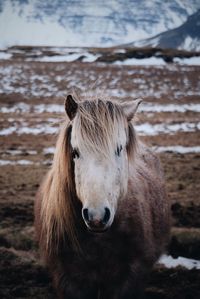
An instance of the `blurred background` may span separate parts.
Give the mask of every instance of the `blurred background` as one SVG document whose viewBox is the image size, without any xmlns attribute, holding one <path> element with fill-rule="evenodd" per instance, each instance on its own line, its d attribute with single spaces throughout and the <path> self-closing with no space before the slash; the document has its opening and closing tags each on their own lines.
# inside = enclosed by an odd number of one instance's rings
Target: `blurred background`
<svg viewBox="0 0 200 299">
<path fill-rule="evenodd" d="M 122 0 L 93 1 L 85 0 L 68 1 L 64 0 L 47 1 L 37 0 L 0 0 L 0 282 L 0 298 L 52 298 L 56 298 L 50 285 L 50 279 L 39 261 L 33 226 L 33 207 L 35 194 L 43 177 L 50 167 L 55 147 L 56 135 L 65 116 L 63 106 L 64 99 L 69 92 L 92 95 L 98 93 L 121 102 L 140 97 L 144 98 L 135 121 L 135 128 L 142 139 L 159 154 L 164 168 L 171 207 L 172 223 L 172 236 L 167 255 L 155 266 L 146 289 L 147 298 L 158 299 L 200 299 L 199 283 L 200 279 L 200 89 L 200 0 L 194 0 Z"/>
</svg>

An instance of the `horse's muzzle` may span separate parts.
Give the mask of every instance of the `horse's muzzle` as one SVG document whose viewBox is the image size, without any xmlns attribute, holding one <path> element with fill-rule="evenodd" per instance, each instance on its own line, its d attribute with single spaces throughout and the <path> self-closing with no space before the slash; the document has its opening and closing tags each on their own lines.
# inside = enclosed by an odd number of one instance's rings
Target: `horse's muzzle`
<svg viewBox="0 0 200 299">
<path fill-rule="evenodd" d="M 107 208 L 105 208 L 105 210 L 104 214 L 100 217 L 96 217 L 89 209 L 85 208 L 82 211 L 82 215 L 85 222 L 89 230 L 89 231 L 94 232 L 103 232 L 107 230 L 108 228 L 108 223 L 110 219 L 111 214 L 109 209 Z"/>
</svg>

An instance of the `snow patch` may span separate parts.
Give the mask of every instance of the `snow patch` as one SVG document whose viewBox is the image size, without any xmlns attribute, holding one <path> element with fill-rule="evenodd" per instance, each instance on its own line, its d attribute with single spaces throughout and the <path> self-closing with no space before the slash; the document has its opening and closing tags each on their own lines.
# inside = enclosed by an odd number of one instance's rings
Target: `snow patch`
<svg viewBox="0 0 200 299">
<path fill-rule="evenodd" d="M 7 60 L 11 58 L 13 56 L 9 53 L 3 52 L 0 52 L 0 60 Z"/>
<path fill-rule="evenodd" d="M 51 113 L 64 113 L 64 105 L 54 104 L 41 104 L 33 106 L 33 109 L 34 113 L 42 113 L 46 112 Z"/>
<path fill-rule="evenodd" d="M 184 58 L 174 58 L 174 62 L 181 64 L 188 65 L 200 65 L 200 56 L 196 56 L 198 57 Z"/>
<path fill-rule="evenodd" d="M 15 132 L 16 132 L 16 127 L 10 127 L 8 128 L 7 128 L 0 130 L 0 136 L 4 136 L 12 134 Z"/>
<path fill-rule="evenodd" d="M 28 104 L 21 102 L 22 103 L 18 103 L 11 107 L 0 107 L 0 112 L 3 113 L 16 113 L 20 112 L 21 113 L 25 113 L 30 112 L 31 106 Z"/>
<path fill-rule="evenodd" d="M 127 59 L 123 61 L 117 61 L 112 64 L 117 65 L 131 65 L 138 66 L 142 65 L 140 66 L 146 65 L 150 66 L 151 65 L 166 65 L 165 61 L 161 58 L 151 57 L 152 58 L 147 58 L 139 59 L 133 58 Z"/>
<path fill-rule="evenodd" d="M 44 155 L 53 154 L 54 154 L 55 150 L 55 147 L 47 147 L 49 148 L 45 148 L 43 151 Z"/>
<path fill-rule="evenodd" d="M 176 258 L 176 259 L 169 255 L 164 255 L 159 259 L 158 263 L 163 265 L 167 268 L 175 268 L 179 266 L 181 266 L 189 270 L 193 269 L 197 269 L 200 270 L 200 260 L 190 259 L 189 258 L 181 257 Z"/>
</svg>

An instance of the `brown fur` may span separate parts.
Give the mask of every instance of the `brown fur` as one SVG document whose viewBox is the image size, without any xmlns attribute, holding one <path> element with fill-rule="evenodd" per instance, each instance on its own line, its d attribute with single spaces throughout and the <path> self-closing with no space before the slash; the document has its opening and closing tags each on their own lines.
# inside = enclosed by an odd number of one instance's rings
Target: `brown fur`
<svg viewBox="0 0 200 299">
<path fill-rule="evenodd" d="M 75 299 L 124 299 L 134 298 L 140 291 L 143 279 L 162 252 L 168 240 L 169 230 L 169 211 L 165 191 L 163 175 L 158 159 L 153 153 L 138 141 L 133 126 L 129 123 L 127 130 L 129 141 L 127 145 L 127 150 L 130 161 L 134 156 L 132 164 L 127 196 L 124 200 L 120 201 L 114 221 L 110 229 L 106 232 L 97 234 L 88 232 L 81 216 L 81 204 L 76 195 L 75 189 L 73 163 L 71 157 L 70 137 L 71 133 L 71 124 L 66 121 L 59 135 L 53 165 L 39 191 L 36 198 L 35 209 L 35 225 L 41 251 L 46 264 L 52 274 L 54 283 L 60 298 Z M 116 117 L 115 113 L 123 116 L 120 106 L 110 103 L 103 104 L 100 100 L 99 107 L 107 105 L 109 115 L 105 115 L 105 120 L 110 121 Z M 86 103 L 82 105 L 84 113 L 91 113 L 91 106 Z"/>
</svg>

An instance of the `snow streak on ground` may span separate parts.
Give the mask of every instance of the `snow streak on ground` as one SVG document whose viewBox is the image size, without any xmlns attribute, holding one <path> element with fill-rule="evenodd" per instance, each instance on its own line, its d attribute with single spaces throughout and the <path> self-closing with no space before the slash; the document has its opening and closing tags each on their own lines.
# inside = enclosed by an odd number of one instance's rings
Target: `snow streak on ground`
<svg viewBox="0 0 200 299">
<path fill-rule="evenodd" d="M 26 165 L 24 166 L 33 165 L 37 166 L 42 165 L 51 165 L 52 163 L 52 159 L 48 159 L 44 160 L 44 159 L 38 161 L 34 161 L 26 159 L 14 159 L 16 160 L 9 159 L 8 160 L 9 156 L 14 157 L 27 155 L 31 157 L 32 155 L 36 155 L 39 153 L 34 150 L 29 151 L 17 150 L 13 150 L 8 151 L 4 151 L 6 152 L 1 151 L 0 154 L 2 158 L 5 157 L 5 159 L 0 159 L 0 166 L 11 165 L 22 165 L 20 166 Z M 200 153 L 200 146 L 193 147 L 173 146 L 168 146 L 164 147 L 153 147 L 152 149 L 156 151 L 157 152 L 170 152 L 182 154 L 185 154 Z M 46 148 L 42 151 L 44 156 L 53 155 L 55 151 L 55 147 L 48 147 L 50 148 Z"/>
<path fill-rule="evenodd" d="M 83 48 L 50 47 L 48 48 L 49 56 L 42 53 L 43 48 L 36 50 L 32 49 L 32 54 L 30 58 L 24 51 L 24 53 L 27 57 L 24 58 L 25 61 L 51 62 L 57 63 L 60 62 L 72 62 L 79 61 L 83 62 L 90 63 L 96 62 L 97 58 L 101 57 L 103 54 L 97 54 Z M 112 64 L 121 66 L 125 65 L 130 66 L 166 66 L 168 65 L 163 58 L 153 56 L 148 58 L 128 58 L 122 61 L 121 60 L 117 60 Z M 172 60 L 174 64 L 185 65 L 200 65 L 200 56 L 197 56 L 189 58 L 180 58 L 176 57 Z M 0 50 L 0 60 L 5 60 L 14 59 L 17 52 L 23 54 L 17 49 L 9 49 L 6 51 Z M 124 49 L 114 50 L 114 53 L 124 53 L 127 51 Z"/>
<path fill-rule="evenodd" d="M 182 154 L 195 153 L 200 153 L 200 146 L 193 146 L 187 147 L 179 145 L 175 145 L 177 146 L 162 146 L 154 147 L 153 149 L 157 152 L 169 152 Z"/>
<path fill-rule="evenodd" d="M 95 54 L 97 55 L 87 52 L 83 52 L 79 53 L 75 53 L 64 55 L 42 56 L 44 57 L 34 59 L 34 61 L 47 62 L 71 62 L 76 61 L 80 59 L 81 59 L 82 62 L 92 62 L 96 61 L 96 59 L 101 55 Z M 33 59 L 31 58 L 29 58 L 28 61 L 33 61 Z"/>
<path fill-rule="evenodd" d="M 44 104 L 32 105 L 22 102 L 20 102 L 11 107 L 7 106 L 4 106 L 0 107 L 0 113 L 34 113 L 41 114 L 46 112 L 51 113 L 58 113 L 63 114 L 64 110 L 64 106 L 60 104 Z M 200 104 L 193 103 L 185 104 L 161 104 L 145 103 L 141 105 L 140 106 L 138 112 L 149 112 L 153 113 L 166 112 L 175 112 L 184 113 L 189 111 L 194 112 L 200 112 Z"/>
<path fill-rule="evenodd" d="M 51 165 L 52 161 L 50 160 L 43 160 L 39 162 L 37 162 L 29 160 L 24 159 L 18 160 L 8 160 L 0 159 L 0 166 L 12 165 L 15 166 L 13 165 L 27 166 L 32 165 L 36 166 L 43 165 Z"/>
<path fill-rule="evenodd" d="M 25 166 L 30 165 L 37 164 L 32 161 L 26 160 L 25 159 L 12 161 L 13 160 L 1 160 L 0 158 L 0 166 L 11 165 L 25 165 Z"/>
<path fill-rule="evenodd" d="M 178 132 L 192 132 L 199 131 L 200 129 L 200 122 L 196 123 L 192 123 L 186 122 L 185 123 L 167 124 L 161 123 L 163 124 L 156 124 L 144 123 L 139 125 L 135 125 L 135 128 L 139 135 L 148 136 L 152 136 L 160 134 L 174 134 Z M 53 134 L 58 133 L 58 127 L 52 127 L 51 125 L 43 123 L 44 124 L 38 124 L 33 127 L 29 127 L 27 123 L 21 123 L 20 126 L 16 125 L 11 126 L 7 128 L 0 130 L 0 134 L 1 136 L 10 135 L 14 133 L 18 135 L 27 134 L 31 134 L 35 135 L 40 134 Z"/>
</svg>

